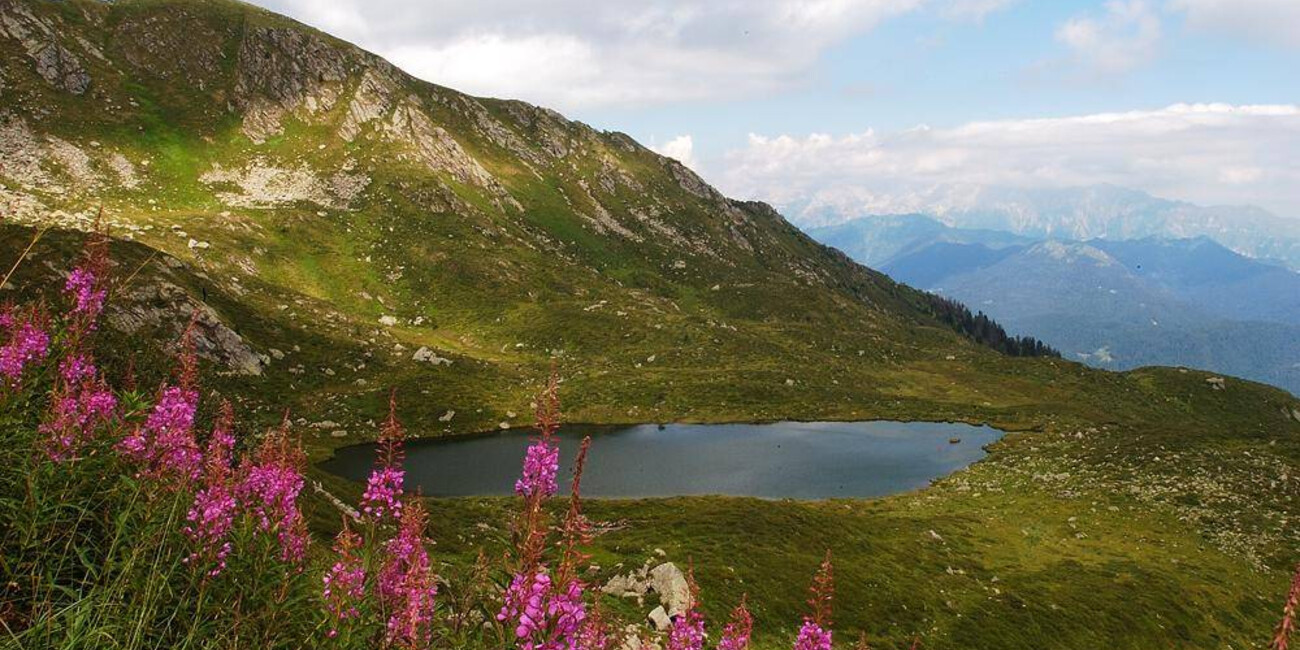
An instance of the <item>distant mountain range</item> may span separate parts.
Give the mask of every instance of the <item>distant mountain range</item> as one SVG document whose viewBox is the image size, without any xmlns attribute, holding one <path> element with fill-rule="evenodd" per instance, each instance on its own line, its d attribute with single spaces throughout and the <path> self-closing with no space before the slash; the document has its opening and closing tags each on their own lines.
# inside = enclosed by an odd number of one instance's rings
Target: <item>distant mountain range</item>
<svg viewBox="0 0 1300 650">
<path fill-rule="evenodd" d="M 1248 258 L 1205 236 L 1180 239 L 1152 237 L 1119 240 L 1095 239 L 1084 241 L 1029 236 L 990 229 L 954 228 L 921 214 L 860 219 L 834 226 L 809 229 L 814 237 L 908 284 L 954 298 L 999 320 L 1014 333 L 1031 334 L 1060 349 L 1066 355 L 1102 367 L 1122 369 L 1155 364 L 1197 367 L 1267 381 L 1300 394 L 1300 274 L 1277 264 Z"/>
<path fill-rule="evenodd" d="M 1050 238 L 1077 241 L 1097 239 L 1128 240 L 1155 237 L 1173 239 L 1207 237 L 1244 256 L 1262 260 L 1274 260 L 1300 272 L 1300 219 L 1285 218 L 1252 206 L 1203 206 L 1153 197 L 1145 192 L 1109 185 L 1059 189 L 1014 189 L 991 187 L 942 186 L 911 198 L 907 202 L 942 225 L 967 230 L 997 231 L 1039 239 Z M 810 228 L 833 226 L 857 219 L 864 214 L 851 199 L 831 200 L 817 198 L 779 205 L 799 225 Z"/>
</svg>

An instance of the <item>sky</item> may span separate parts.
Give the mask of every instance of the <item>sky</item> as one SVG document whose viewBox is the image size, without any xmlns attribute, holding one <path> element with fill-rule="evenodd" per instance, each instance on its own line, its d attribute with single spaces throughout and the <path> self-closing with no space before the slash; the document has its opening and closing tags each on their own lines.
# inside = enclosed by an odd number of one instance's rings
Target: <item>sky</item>
<svg viewBox="0 0 1300 650">
<path fill-rule="evenodd" d="M 624 132 L 691 167 L 732 197 L 765 199 L 781 206 L 815 199 L 859 212 L 921 211 L 940 188 L 1087 186 L 1104 182 L 1207 205 L 1257 205 L 1283 216 L 1300 216 L 1300 0 L 600 0 L 255 0 L 260 4 L 373 50 L 418 77 L 476 95 L 520 99 L 553 108 L 598 128 Z"/>
</svg>

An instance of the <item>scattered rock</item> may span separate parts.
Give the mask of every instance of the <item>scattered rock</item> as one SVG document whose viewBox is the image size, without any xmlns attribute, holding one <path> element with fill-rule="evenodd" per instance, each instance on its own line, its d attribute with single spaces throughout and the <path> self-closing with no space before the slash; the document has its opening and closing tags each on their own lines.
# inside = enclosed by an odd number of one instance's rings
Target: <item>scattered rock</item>
<svg viewBox="0 0 1300 650">
<path fill-rule="evenodd" d="M 666 612 L 663 606 L 658 606 L 650 612 L 647 618 L 654 629 L 661 632 L 665 632 L 671 627 L 672 621 L 670 617 Z"/>
<path fill-rule="evenodd" d="M 692 600 L 690 585 L 682 571 L 672 563 L 668 562 L 661 564 L 650 571 L 648 581 L 649 588 L 659 595 L 660 603 L 665 607 L 670 616 L 677 616 L 686 612 L 690 607 Z"/>
<path fill-rule="evenodd" d="M 418 362 L 426 362 L 436 366 L 441 365 L 452 365 L 452 360 L 447 358 L 440 357 L 428 347 L 422 346 L 413 354 L 412 359 Z"/>
</svg>

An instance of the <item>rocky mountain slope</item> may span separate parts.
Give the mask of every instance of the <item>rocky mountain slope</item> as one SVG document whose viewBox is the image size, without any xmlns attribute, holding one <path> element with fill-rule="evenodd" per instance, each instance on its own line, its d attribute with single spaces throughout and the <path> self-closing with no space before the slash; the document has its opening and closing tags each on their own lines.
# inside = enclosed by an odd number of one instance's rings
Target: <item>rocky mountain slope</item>
<svg viewBox="0 0 1300 650">
<path fill-rule="evenodd" d="M 368 419 L 364 406 L 387 385 L 439 398 L 428 406 L 427 426 L 438 429 L 512 425 L 531 383 L 553 360 L 575 386 L 575 416 L 586 419 L 753 418 L 844 412 L 849 401 L 891 403 L 901 397 L 942 404 L 953 400 L 947 377 L 995 356 L 965 341 L 929 314 L 926 297 L 811 241 L 766 205 L 728 200 L 681 164 L 653 153 L 621 133 L 601 132 L 522 102 L 475 98 L 413 79 L 376 56 L 281 17 L 234 2 L 36 2 L 0 1 L 4 109 L 0 113 L 1 193 L 11 222 L 86 229 L 101 206 L 115 234 L 166 254 L 162 259 L 209 285 L 190 301 L 240 305 L 241 319 L 213 311 L 231 333 L 214 359 L 246 386 L 270 386 L 321 408 L 335 423 Z M 177 310 L 140 315 L 180 327 L 187 309 L 174 300 Z M 130 298 L 156 298 L 172 289 L 149 288 Z"/>
</svg>

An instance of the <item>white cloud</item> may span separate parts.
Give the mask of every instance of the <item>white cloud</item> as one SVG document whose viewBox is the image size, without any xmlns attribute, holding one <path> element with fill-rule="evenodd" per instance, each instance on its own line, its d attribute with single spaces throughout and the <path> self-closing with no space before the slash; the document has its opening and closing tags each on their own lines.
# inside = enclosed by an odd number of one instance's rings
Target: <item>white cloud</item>
<svg viewBox="0 0 1300 650">
<path fill-rule="evenodd" d="M 650 147 L 657 153 L 675 159 L 688 167 L 698 171 L 697 161 L 694 155 L 694 148 L 693 137 L 688 134 L 678 136 L 659 146 Z"/>
<path fill-rule="evenodd" d="M 1093 73 L 1103 75 L 1124 73 L 1153 59 L 1158 49 L 1162 31 L 1160 16 L 1143 0 L 1111 0 L 1105 4 L 1104 14 L 1100 16 L 1090 15 L 1076 16 L 1058 27 L 1055 38 L 1070 49 L 1076 62 Z"/>
<path fill-rule="evenodd" d="M 515 97 L 563 109 L 601 105 L 640 105 L 702 99 L 747 97 L 801 84 L 822 53 L 839 42 L 872 29 L 883 20 L 918 8 L 927 0 L 662 0 L 652 3 L 635 0 L 554 0 L 546 2 L 531 0 L 255 0 L 259 3 L 366 46 L 425 79 L 476 94 Z M 954 0 L 984 4 L 991 0 Z"/>
<path fill-rule="evenodd" d="M 1294 0 L 1169 0 L 1167 7 L 1171 11 L 1184 13 L 1187 24 L 1194 29 L 1210 32 L 1222 32 L 1254 42 L 1261 40 L 1270 41 L 1287 47 L 1300 48 L 1300 1 Z"/>
<path fill-rule="evenodd" d="M 1300 131 L 1300 105 L 1243 106 L 1211 105 L 1176 105 L 1158 110 L 1097 114 L 1074 117 L 977 122 L 950 129 L 915 128 L 893 133 L 866 132 L 839 137 L 817 134 L 804 137 L 751 135 L 746 148 L 728 152 L 719 185 L 733 196 L 766 200 L 783 207 L 795 221 L 834 220 L 870 213 L 902 213 L 959 207 L 983 187 L 1058 188 L 1107 183 L 1136 188 L 1161 196 L 1207 204 L 1255 204 L 1288 216 L 1300 216 Z"/>
<path fill-rule="evenodd" d="M 947 19 L 958 20 L 966 20 L 980 22 L 988 15 L 1008 8 L 1019 0 L 949 0 L 947 4 L 940 9 L 940 14 Z"/>
</svg>

